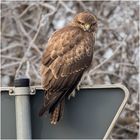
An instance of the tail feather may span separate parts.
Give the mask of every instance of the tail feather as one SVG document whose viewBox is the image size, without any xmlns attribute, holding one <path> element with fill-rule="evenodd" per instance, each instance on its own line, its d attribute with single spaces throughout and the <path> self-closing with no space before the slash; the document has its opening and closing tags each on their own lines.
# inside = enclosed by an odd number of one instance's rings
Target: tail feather
<svg viewBox="0 0 140 140">
<path fill-rule="evenodd" d="M 44 113 L 48 111 L 51 107 L 58 99 L 61 94 L 51 93 L 50 93 L 46 91 L 45 90 L 44 103 L 44 104 L 40 110 L 38 115 L 41 117 Z"/>
<path fill-rule="evenodd" d="M 55 124 L 54 125 L 62 118 L 64 109 L 64 100 L 59 104 L 58 104 L 56 108 L 51 112 L 51 124 Z"/>
<path fill-rule="evenodd" d="M 60 103 L 54 110 L 51 114 L 51 124 L 55 124 L 54 125 L 57 123 L 59 115 L 60 109 Z"/>
<path fill-rule="evenodd" d="M 65 101 L 65 97 L 61 103 L 60 110 L 59 114 L 58 121 L 61 119 L 62 119 L 64 111 Z"/>
</svg>

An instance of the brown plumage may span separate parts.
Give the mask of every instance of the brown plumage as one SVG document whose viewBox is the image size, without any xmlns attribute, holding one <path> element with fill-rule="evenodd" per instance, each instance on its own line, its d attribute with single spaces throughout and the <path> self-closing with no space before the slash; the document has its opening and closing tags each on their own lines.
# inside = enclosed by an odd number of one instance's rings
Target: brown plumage
<svg viewBox="0 0 140 140">
<path fill-rule="evenodd" d="M 61 119 L 63 112 L 64 107 L 65 97 L 71 94 L 71 92 L 75 89 L 81 78 L 83 74 L 89 67 L 91 65 L 93 53 L 93 46 L 95 42 L 95 34 L 97 27 L 97 18 L 93 15 L 87 12 L 83 12 L 76 15 L 70 24 L 63 28 L 57 31 L 52 35 L 48 41 L 47 47 L 43 54 L 42 59 L 41 71 L 42 81 L 42 85 L 45 91 L 44 104 L 38 115 L 42 116 L 48 110 L 51 115 L 51 124 L 55 124 Z"/>
</svg>

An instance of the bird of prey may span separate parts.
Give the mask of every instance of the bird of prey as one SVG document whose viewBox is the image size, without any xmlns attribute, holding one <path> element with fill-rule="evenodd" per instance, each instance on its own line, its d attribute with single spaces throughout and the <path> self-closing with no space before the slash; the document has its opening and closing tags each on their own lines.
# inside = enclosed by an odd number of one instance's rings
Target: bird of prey
<svg viewBox="0 0 140 140">
<path fill-rule="evenodd" d="M 44 104 L 39 113 L 39 116 L 42 116 L 48 110 L 51 115 L 50 120 L 52 124 L 56 124 L 62 117 L 63 111 L 64 109 L 65 97 L 69 96 L 76 87 L 81 79 L 81 78 L 83 74 L 90 66 L 92 61 L 94 44 L 95 42 L 95 35 L 97 28 L 97 20 L 96 16 L 88 12 L 84 12 L 77 14 L 69 24 L 63 28 L 54 32 L 48 41 L 47 46 L 42 56 L 40 73 L 41 72 L 42 85 L 44 89 L 44 95 L 45 93 L 44 100 Z"/>
</svg>

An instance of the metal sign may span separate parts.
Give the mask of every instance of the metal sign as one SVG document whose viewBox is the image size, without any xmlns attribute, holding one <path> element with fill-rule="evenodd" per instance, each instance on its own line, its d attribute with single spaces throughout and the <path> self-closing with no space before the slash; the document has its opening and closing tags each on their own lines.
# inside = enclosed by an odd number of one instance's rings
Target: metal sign
<svg viewBox="0 0 140 140">
<path fill-rule="evenodd" d="M 91 88 L 87 87 L 82 88 L 77 94 L 75 98 L 71 98 L 71 100 L 66 101 L 66 104 L 63 119 L 55 126 L 51 125 L 49 121 L 49 114 L 40 118 L 38 117 L 38 113 L 43 101 L 43 92 L 40 88 L 36 88 L 36 94 L 30 95 L 31 118 L 32 138 L 35 139 L 102 139 L 106 139 L 109 135 L 114 125 L 125 105 L 129 97 L 129 93 L 125 86 L 118 84 L 114 85 L 97 85 Z M 15 101 L 15 96 L 9 96 L 9 92 L 6 92 L 6 90 L 2 90 L 1 99 L 1 138 L 4 139 L 8 138 L 9 139 L 16 139 L 16 136 Z M 33 89 L 36 87 L 31 87 Z"/>
</svg>

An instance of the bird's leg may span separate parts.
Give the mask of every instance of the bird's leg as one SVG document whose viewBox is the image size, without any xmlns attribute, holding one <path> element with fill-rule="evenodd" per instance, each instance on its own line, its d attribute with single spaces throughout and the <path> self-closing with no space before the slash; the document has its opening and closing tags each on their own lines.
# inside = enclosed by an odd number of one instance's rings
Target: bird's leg
<svg viewBox="0 0 140 140">
<path fill-rule="evenodd" d="M 68 100 L 72 99 L 70 98 L 73 97 L 74 98 L 76 94 L 76 90 L 75 88 L 69 96 L 68 95 Z"/>
<path fill-rule="evenodd" d="M 80 86 L 82 81 L 84 80 L 86 74 L 85 73 L 87 72 L 85 72 L 82 77 L 80 81 L 77 85 L 76 87 L 73 91 L 68 97 L 68 99 L 69 101 L 71 97 L 75 97 L 76 93 L 80 90 L 81 86 Z"/>
<path fill-rule="evenodd" d="M 76 94 L 80 89 L 80 85 L 81 81 L 80 81 L 77 86 L 73 91 L 68 97 L 68 100 L 72 99 L 70 98 L 73 97 L 74 98 Z"/>
<path fill-rule="evenodd" d="M 77 86 L 75 90 L 78 91 L 80 90 L 81 81 L 80 81 Z"/>
</svg>

